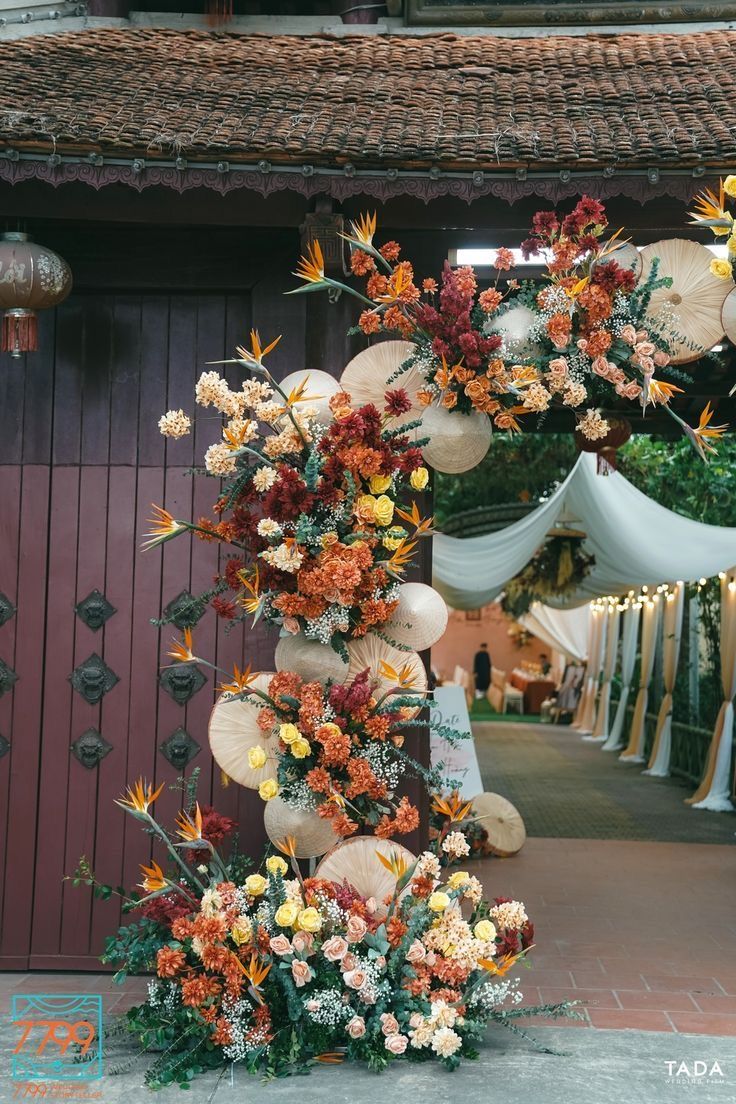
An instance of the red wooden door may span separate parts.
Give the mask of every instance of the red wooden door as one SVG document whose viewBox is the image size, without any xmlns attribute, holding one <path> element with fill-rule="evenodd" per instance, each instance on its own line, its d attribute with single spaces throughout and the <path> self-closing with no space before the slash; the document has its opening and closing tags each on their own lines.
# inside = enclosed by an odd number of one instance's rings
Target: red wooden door
<svg viewBox="0 0 736 1104">
<path fill-rule="evenodd" d="M 207 750 L 207 722 L 214 696 L 213 672 L 185 704 L 179 704 L 159 684 L 159 670 L 175 628 L 156 629 L 149 620 L 185 590 L 195 594 L 207 587 L 217 567 L 217 546 L 183 539 L 146 553 L 138 551 L 152 502 L 188 518 L 211 512 L 215 484 L 185 474 L 219 432 L 215 421 L 200 417 L 195 436 L 167 443 L 158 432 L 157 419 L 169 407 L 192 409 L 194 382 L 206 363 L 221 358 L 246 336 L 253 310 L 269 334 L 280 307 L 280 290 L 266 286 L 243 295 L 77 295 L 41 322 L 41 349 L 24 363 L 3 357 L 0 366 L 0 409 L 5 430 L 0 437 L 0 595 L 0 725 L 0 968 L 99 968 L 97 957 L 119 918 L 117 901 L 93 902 L 89 892 L 64 881 L 84 854 L 102 882 L 131 885 L 138 880 L 138 863 L 149 857 L 149 839 L 112 802 L 136 776 L 173 784 L 182 771 L 166 760 L 160 745 L 181 728 L 202 748 L 184 770 L 201 767 L 200 798 L 239 820 L 243 845 L 258 852 L 263 839 L 261 801 L 236 785 L 224 789 Z M 194 630 L 203 654 L 226 666 L 234 659 L 270 669 L 272 644 L 261 631 L 248 632 L 246 655 L 241 632 L 225 634 L 210 610 Z M 304 355 L 303 313 L 293 312 L 281 348 L 282 372 L 301 366 Z M 95 631 L 74 608 L 96 590 L 116 611 Z M 99 736 L 110 749 L 96 765 L 85 766 L 69 749 L 86 732 L 92 745 Z M 177 793 L 167 787 L 157 805 L 158 813 L 172 817 L 178 805 Z M 69 677 L 81 668 L 81 689 L 75 689 Z M 100 695 L 103 677 L 113 684 Z"/>
</svg>

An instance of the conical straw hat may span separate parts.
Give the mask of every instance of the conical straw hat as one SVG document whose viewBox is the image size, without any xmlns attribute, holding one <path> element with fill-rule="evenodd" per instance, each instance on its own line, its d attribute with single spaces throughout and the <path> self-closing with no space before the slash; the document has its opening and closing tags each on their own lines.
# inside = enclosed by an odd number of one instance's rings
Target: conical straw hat
<svg viewBox="0 0 736 1104">
<path fill-rule="evenodd" d="M 231 779 L 248 788 L 257 789 L 262 782 L 276 777 L 277 769 L 276 754 L 278 746 L 278 738 L 262 730 L 258 724 L 258 716 L 264 704 L 260 698 L 232 699 L 221 697 L 214 707 L 209 720 L 209 738 L 212 754 L 219 766 Z M 249 766 L 247 752 L 253 746 L 263 747 L 268 759 L 263 767 L 255 770 Z M 260 673 L 251 684 L 254 688 L 265 692 L 274 673 Z"/>
<path fill-rule="evenodd" d="M 395 892 L 396 878 L 377 857 L 378 852 L 390 861 L 393 856 L 401 858 L 409 868 L 415 861 L 415 856 L 404 846 L 394 841 L 379 839 L 373 836 L 355 836 L 338 844 L 317 866 L 314 876 L 341 885 L 346 882 L 365 898 L 374 898 L 378 906 L 378 913 L 386 913 L 385 898 Z"/>
<path fill-rule="evenodd" d="M 404 389 L 412 403 L 412 409 L 404 415 L 392 420 L 390 429 L 421 418 L 422 409 L 416 398 L 417 391 L 425 385 L 426 380 L 416 367 L 411 367 L 391 383 L 387 382 L 400 366 L 416 350 L 414 344 L 406 341 L 392 340 L 377 343 L 364 350 L 351 360 L 345 368 L 340 379 L 341 386 L 351 395 L 354 407 L 374 403 L 381 412 L 384 408 L 386 390 Z M 417 435 L 415 430 L 411 436 Z"/>
<path fill-rule="evenodd" d="M 349 662 L 348 676 L 346 681 L 350 681 L 367 668 L 370 668 L 371 678 L 376 682 L 376 694 L 381 695 L 396 687 L 397 683 L 380 674 L 380 666 L 382 661 L 398 672 L 407 665 L 410 669 L 410 676 L 413 680 L 412 689 L 423 693 L 427 687 L 427 674 L 419 655 L 413 651 L 404 651 L 386 642 L 376 635 L 369 632 L 365 637 L 352 641 L 348 644 Z M 422 706 L 418 705 L 416 709 L 411 711 L 414 716 Z"/>
<path fill-rule="evenodd" d="M 489 449 L 492 435 L 492 426 L 489 417 L 480 411 L 473 411 L 468 415 L 439 406 L 434 405 L 424 408 L 420 436 L 430 438 L 422 450 L 424 458 L 431 467 L 443 473 L 456 474 L 472 469 L 480 463 Z"/>
<path fill-rule="evenodd" d="M 611 251 L 606 253 L 602 260 L 598 263 L 603 265 L 611 261 L 615 261 L 621 268 L 632 270 L 638 279 L 642 271 L 643 263 L 640 250 L 631 242 L 621 242 L 611 247 Z M 610 246 L 607 241 L 606 246 Z"/>
<path fill-rule="evenodd" d="M 529 337 L 530 328 L 539 322 L 538 315 L 529 307 L 520 304 L 507 309 L 495 320 L 491 318 L 485 328 L 488 332 L 498 334 L 504 338 L 504 346 L 509 357 L 515 360 L 523 360 L 539 356 L 542 350 L 540 344 Z"/>
<path fill-rule="evenodd" d="M 659 258 L 659 276 L 672 278 L 672 286 L 653 291 L 648 313 L 653 320 L 663 309 L 674 315 L 674 319 L 664 330 L 672 329 L 679 340 L 672 339 L 670 343 L 673 350 L 672 364 L 683 364 L 695 360 L 721 340 L 724 331 L 721 316 L 724 300 L 733 287 L 733 281 L 713 276 L 709 270 L 714 255 L 701 244 L 683 239 L 670 239 L 646 246 L 641 252 L 643 262 L 642 281 L 646 279 L 654 258 Z"/>
<path fill-rule="evenodd" d="M 323 855 L 335 845 L 338 838 L 333 830 L 331 820 L 320 817 L 316 812 L 291 807 L 278 796 L 266 802 L 264 812 L 264 825 L 270 840 L 274 843 L 278 843 L 291 836 L 295 841 L 295 854 L 297 858 L 313 858 Z"/>
<path fill-rule="evenodd" d="M 401 585 L 399 591 L 399 604 L 389 620 L 382 628 L 383 634 L 419 652 L 435 644 L 444 634 L 448 621 L 448 609 L 441 595 L 433 588 L 425 584 L 416 582 L 409 582 Z"/>
<path fill-rule="evenodd" d="M 314 407 L 319 411 L 316 421 L 323 425 L 329 425 L 333 418 L 333 414 L 329 407 L 329 399 L 341 389 L 338 380 L 326 372 L 319 370 L 304 370 L 291 373 L 278 384 L 287 395 L 304 383 L 306 384 L 305 397 L 294 404 L 294 409 L 298 411 L 304 407 Z"/>
<path fill-rule="evenodd" d="M 295 672 L 306 682 L 317 681 L 325 683 L 329 680 L 338 683 L 344 682 L 347 674 L 347 664 L 330 645 L 307 639 L 302 632 L 294 635 L 281 637 L 276 645 L 275 659 L 277 670 Z"/>
<path fill-rule="evenodd" d="M 489 792 L 484 792 L 472 799 L 473 814 L 488 834 L 491 852 L 500 857 L 511 857 L 520 851 L 526 839 L 526 831 L 523 820 L 517 809 L 503 796 Z"/>
</svg>

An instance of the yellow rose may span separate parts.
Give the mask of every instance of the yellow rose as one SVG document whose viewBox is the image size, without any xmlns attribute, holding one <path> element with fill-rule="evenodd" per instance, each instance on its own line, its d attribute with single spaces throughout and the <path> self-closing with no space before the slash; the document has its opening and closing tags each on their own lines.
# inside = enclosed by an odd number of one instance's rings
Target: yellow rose
<svg viewBox="0 0 736 1104">
<path fill-rule="evenodd" d="M 379 495 L 388 490 L 391 485 L 391 476 L 385 476 L 373 475 L 369 481 L 370 491 L 375 495 Z"/>
<path fill-rule="evenodd" d="M 258 789 L 259 795 L 264 801 L 268 801 L 278 795 L 279 787 L 275 779 L 267 779 L 260 784 Z"/>
<path fill-rule="evenodd" d="M 387 526 L 391 524 L 394 514 L 394 502 L 386 495 L 382 494 L 376 499 L 374 508 L 376 523 L 381 526 Z"/>
<path fill-rule="evenodd" d="M 725 259 L 715 258 L 710 262 L 710 271 L 712 275 L 722 279 L 729 279 L 732 274 L 732 269 L 731 262 Z"/>
<path fill-rule="evenodd" d="M 250 920 L 247 916 L 241 915 L 234 922 L 231 929 L 231 937 L 235 943 L 239 946 L 250 941 L 252 937 L 252 926 Z"/>
<path fill-rule="evenodd" d="M 265 891 L 267 887 L 267 880 L 261 874 L 252 874 L 245 879 L 245 891 L 251 896 L 256 897 L 262 895 Z"/>
<path fill-rule="evenodd" d="M 276 911 L 274 919 L 277 924 L 282 927 L 291 927 L 295 922 L 299 913 L 298 905 L 292 901 L 287 901 L 279 907 Z"/>
<path fill-rule="evenodd" d="M 476 938 L 484 942 L 490 942 L 495 939 L 496 933 L 496 929 L 493 923 L 489 920 L 483 919 L 476 924 L 473 930 Z"/>
<path fill-rule="evenodd" d="M 290 749 L 293 756 L 298 759 L 302 759 L 309 755 L 311 750 L 311 746 L 307 740 L 300 736 L 300 737 L 292 742 L 290 746 Z"/>
<path fill-rule="evenodd" d="M 388 550 L 393 551 L 399 547 L 405 535 L 405 530 L 397 528 L 391 528 L 384 533 L 382 539 L 382 543 Z"/>
<path fill-rule="evenodd" d="M 280 724 L 279 735 L 280 738 L 285 744 L 290 745 L 296 740 L 301 738 L 301 733 L 295 725 L 290 723 Z"/>
<path fill-rule="evenodd" d="M 363 524 L 374 524 L 376 520 L 375 509 L 377 501 L 373 495 L 366 494 L 358 497 L 354 509 L 355 517 Z"/>
<path fill-rule="evenodd" d="M 312 907 L 308 907 L 298 912 L 297 923 L 298 929 L 308 932 L 316 933 L 322 927 L 322 919 L 316 908 Z"/>
<path fill-rule="evenodd" d="M 336 531 L 330 531 L 322 535 L 320 539 L 321 546 L 325 549 L 337 543 L 339 538 Z"/>
<path fill-rule="evenodd" d="M 288 870 L 288 865 L 282 857 L 277 855 L 271 855 L 266 862 L 266 867 L 269 873 L 273 875 L 278 874 L 284 875 Z"/>
<path fill-rule="evenodd" d="M 410 473 L 410 484 L 413 489 L 419 491 L 424 490 L 428 484 L 429 474 L 427 467 L 420 467 Z"/>
<path fill-rule="evenodd" d="M 723 182 L 723 189 L 726 195 L 736 199 L 736 176 L 732 175 L 728 175 Z"/>
<path fill-rule="evenodd" d="M 449 888 L 453 890 L 459 888 L 468 882 L 470 878 L 469 873 L 462 871 L 460 871 L 455 873 L 449 878 L 448 883 Z"/>
<path fill-rule="evenodd" d="M 254 745 L 248 749 L 247 755 L 250 768 L 254 770 L 262 768 L 266 762 L 266 754 L 264 748 L 258 745 Z"/>
<path fill-rule="evenodd" d="M 736 234 L 732 234 L 728 239 L 726 244 L 729 254 L 736 254 Z"/>
<path fill-rule="evenodd" d="M 437 891 L 432 893 L 428 900 L 428 907 L 435 912 L 442 912 L 450 905 L 450 898 L 445 892 Z"/>
</svg>

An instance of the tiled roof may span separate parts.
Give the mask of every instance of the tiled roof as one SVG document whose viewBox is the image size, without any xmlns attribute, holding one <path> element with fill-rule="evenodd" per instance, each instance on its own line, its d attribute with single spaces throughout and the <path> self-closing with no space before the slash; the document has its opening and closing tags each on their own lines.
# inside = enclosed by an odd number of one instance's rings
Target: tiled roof
<svg viewBox="0 0 736 1104">
<path fill-rule="evenodd" d="M 246 161 L 334 166 L 466 169 L 706 165 L 719 167 L 736 161 L 736 31 L 513 39 L 488 36 L 427 36 L 275 37 L 154 29 L 101 29 L 46 35 L 0 43 L 0 143 L 24 150 L 97 151 L 107 155 Z"/>
</svg>

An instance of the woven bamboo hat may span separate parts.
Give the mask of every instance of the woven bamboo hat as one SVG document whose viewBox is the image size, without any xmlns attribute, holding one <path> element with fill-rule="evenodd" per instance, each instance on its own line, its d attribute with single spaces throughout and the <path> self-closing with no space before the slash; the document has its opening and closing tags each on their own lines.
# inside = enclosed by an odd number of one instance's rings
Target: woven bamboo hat
<svg viewBox="0 0 736 1104">
<path fill-rule="evenodd" d="M 384 899 L 395 891 L 396 877 L 384 865 L 376 855 L 381 854 L 388 862 L 393 858 L 401 859 L 409 868 L 415 861 L 415 856 L 401 844 L 371 836 L 355 836 L 340 843 L 321 860 L 315 872 L 315 876 L 341 885 L 346 882 L 365 898 L 375 898 L 379 913 L 386 914 Z"/>
<path fill-rule="evenodd" d="M 391 429 L 421 418 L 422 408 L 417 401 L 416 393 L 427 382 L 417 368 L 413 366 L 389 384 L 389 379 L 416 349 L 412 342 L 391 340 L 377 343 L 362 351 L 348 363 L 343 372 L 340 381 L 341 387 L 351 395 L 354 407 L 372 403 L 382 412 L 385 404 L 384 396 L 387 389 L 404 389 L 412 403 L 412 410 L 390 422 Z"/>
<path fill-rule="evenodd" d="M 399 604 L 388 622 L 383 626 L 382 631 L 388 637 L 419 652 L 435 644 L 444 634 L 448 621 L 448 609 L 441 595 L 433 588 L 425 584 L 416 582 L 409 582 L 401 585 L 399 589 Z"/>
<path fill-rule="evenodd" d="M 257 789 L 262 782 L 276 777 L 276 754 L 278 746 L 277 737 L 262 730 L 258 724 L 258 716 L 264 704 L 258 697 L 246 699 L 229 699 L 221 697 L 212 710 L 208 731 L 210 746 L 214 758 L 222 770 L 235 781 L 248 788 Z M 265 765 L 257 769 L 250 768 L 247 751 L 254 746 L 262 748 L 267 756 Z M 251 684 L 256 689 L 266 692 L 273 673 L 260 673 Z"/>
<path fill-rule="evenodd" d="M 368 667 L 377 687 L 377 694 L 381 695 L 397 686 L 397 682 L 382 674 L 380 670 L 382 661 L 398 673 L 405 667 L 409 667 L 409 676 L 412 681 L 412 689 L 424 693 L 427 688 L 427 674 L 419 655 L 413 651 L 404 651 L 388 643 L 370 632 L 365 637 L 352 641 L 348 645 L 349 661 L 348 680 L 351 680 Z M 417 706 L 411 714 L 415 716 L 421 706 Z"/>
<path fill-rule="evenodd" d="M 489 417 L 480 411 L 474 411 L 467 415 L 456 411 L 450 411 L 443 407 L 432 405 L 424 409 L 422 416 L 421 436 L 430 438 L 422 450 L 425 461 L 434 469 L 444 473 L 455 474 L 469 470 L 478 465 L 487 453 L 491 443 L 492 427 Z"/>
<path fill-rule="evenodd" d="M 330 645 L 307 639 L 302 633 L 281 637 L 276 645 L 275 656 L 276 667 L 280 671 L 290 671 L 296 673 L 306 682 L 317 681 L 325 683 L 329 680 L 338 683 L 344 682 L 348 672 L 348 665 Z"/>
<path fill-rule="evenodd" d="M 526 840 L 526 829 L 520 813 L 508 800 L 501 795 L 485 791 L 472 800 L 473 814 L 487 832 L 492 853 L 500 857 L 510 857 L 518 853 Z"/>
<path fill-rule="evenodd" d="M 654 259 L 659 258 L 658 275 L 672 278 L 672 286 L 654 290 L 648 312 L 653 319 L 664 309 L 674 316 L 671 326 L 677 337 L 671 341 L 673 364 L 683 364 L 695 360 L 721 340 L 724 332 L 721 315 L 725 299 L 733 287 L 733 280 L 715 277 L 709 270 L 714 255 L 701 244 L 683 239 L 670 239 L 646 246 L 640 251 L 643 263 L 642 280 L 646 278 Z"/>
<path fill-rule="evenodd" d="M 295 854 L 297 858 L 313 858 L 323 855 L 335 845 L 338 839 L 333 830 L 331 821 L 319 816 L 316 812 L 293 808 L 278 796 L 265 803 L 264 816 L 264 825 L 270 840 L 274 843 L 278 843 L 291 836 L 295 842 Z"/>
<path fill-rule="evenodd" d="M 327 425 L 334 419 L 329 406 L 329 399 L 341 389 L 338 380 L 326 372 L 319 370 L 302 370 L 290 374 L 278 384 L 287 396 L 301 385 L 305 386 L 304 398 L 294 403 L 294 409 L 298 410 L 304 407 L 312 407 L 318 409 L 317 421 L 323 425 Z"/>
</svg>

